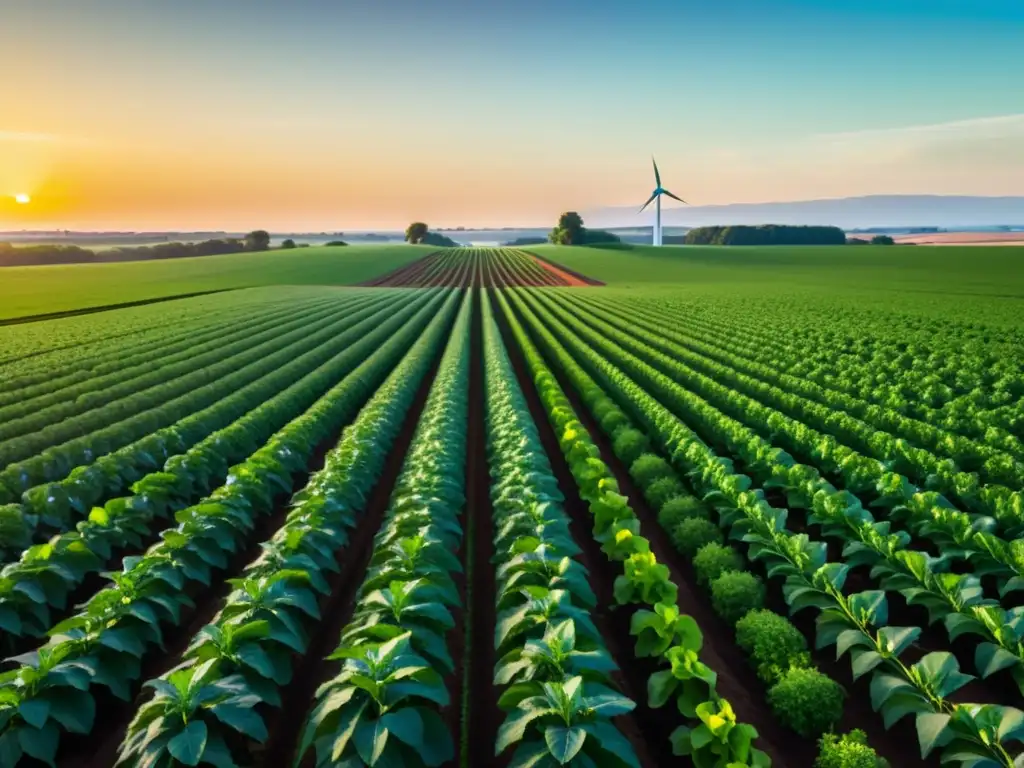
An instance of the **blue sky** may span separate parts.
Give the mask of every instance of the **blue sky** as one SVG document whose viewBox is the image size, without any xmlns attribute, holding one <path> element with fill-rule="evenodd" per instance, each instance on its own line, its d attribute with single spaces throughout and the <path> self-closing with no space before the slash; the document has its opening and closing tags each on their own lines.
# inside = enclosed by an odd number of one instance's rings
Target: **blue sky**
<svg viewBox="0 0 1024 768">
<path fill-rule="evenodd" d="M 0 196 L 27 185 L 54 202 L 38 209 L 65 222 L 134 225 L 240 223 L 245 215 L 303 226 L 379 226 L 421 215 L 441 224 L 544 223 L 560 210 L 642 202 L 649 191 L 649 154 L 656 154 L 670 188 L 695 203 L 749 202 L 878 193 L 1024 194 L 1024 3 L 1001 0 L 705 1 L 522 0 L 504 3 L 457 0 L 262 1 L 0 0 L 6 65 L 0 73 Z M 0 225 L 14 214 L 0 206 Z"/>
</svg>

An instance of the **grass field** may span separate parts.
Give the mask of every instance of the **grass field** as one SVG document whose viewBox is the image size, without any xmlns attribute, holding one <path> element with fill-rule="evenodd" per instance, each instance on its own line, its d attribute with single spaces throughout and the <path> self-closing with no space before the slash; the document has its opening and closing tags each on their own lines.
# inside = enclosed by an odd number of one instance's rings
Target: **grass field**
<svg viewBox="0 0 1024 768">
<path fill-rule="evenodd" d="M 1024 317 L 1007 249 L 537 249 L 544 257 L 609 286 L 596 286 L 519 249 L 447 249 L 407 264 L 413 248 L 245 256 L 259 280 L 366 281 L 365 286 L 268 286 L 0 327 L 0 764 L 5 768 L 216 767 L 601 768 L 811 768 L 951 768 L 1020 768 L 1024 733 Z M 118 264 L 105 291 L 136 291 Z M 31 303 L 51 310 L 37 269 Z M 233 270 L 191 280 L 242 280 Z"/>
<path fill-rule="evenodd" d="M 605 282 L 622 286 L 674 283 L 687 284 L 729 284 L 762 286 L 767 289 L 838 289 L 871 292 L 901 291 L 953 295 L 969 294 L 1024 297 L 1024 247 L 987 248 L 966 246 L 926 247 L 922 246 L 734 247 L 667 247 L 631 246 L 627 249 L 556 246 L 532 246 L 527 250 Z"/>
<path fill-rule="evenodd" d="M 272 285 L 353 285 L 429 254 L 434 249 L 424 246 L 374 246 L 323 247 L 154 261 L 83 265 L 59 265 L 43 267 L 5 267 L 0 270 L 0 320 L 39 314 L 47 314 L 213 290 Z"/>
</svg>

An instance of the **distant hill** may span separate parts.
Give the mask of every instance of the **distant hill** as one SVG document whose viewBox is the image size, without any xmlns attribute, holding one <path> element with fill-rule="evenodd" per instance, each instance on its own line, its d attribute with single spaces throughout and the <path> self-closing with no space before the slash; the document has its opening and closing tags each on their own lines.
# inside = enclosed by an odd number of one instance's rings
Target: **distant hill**
<svg viewBox="0 0 1024 768">
<path fill-rule="evenodd" d="M 848 229 L 867 227 L 940 227 L 961 228 L 1012 225 L 1024 226 L 1024 196 L 1010 197 L 943 196 L 933 195 L 874 195 L 870 196 L 785 202 L 699 206 L 683 206 L 663 209 L 663 224 L 667 226 L 689 226 L 774 223 L 778 224 L 833 225 Z M 636 226 L 638 217 L 635 207 L 607 207 L 581 212 L 588 225 L 599 227 Z"/>
</svg>

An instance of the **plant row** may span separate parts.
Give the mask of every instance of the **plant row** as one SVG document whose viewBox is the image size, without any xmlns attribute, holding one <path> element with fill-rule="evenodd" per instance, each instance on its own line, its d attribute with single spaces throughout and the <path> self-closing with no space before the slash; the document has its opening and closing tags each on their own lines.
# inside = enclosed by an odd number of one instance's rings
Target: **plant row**
<svg viewBox="0 0 1024 768">
<path fill-rule="evenodd" d="M 197 504 L 176 513 L 177 527 L 162 532 L 161 541 L 139 556 L 125 558 L 121 572 L 111 574 L 112 584 L 94 595 L 76 614 L 54 627 L 47 645 L 15 659 L 21 666 L 0 675 L 0 738 L 11 766 L 22 753 L 50 763 L 64 733 L 90 734 L 96 712 L 93 687 L 104 686 L 116 697 L 130 702 L 135 681 L 141 677 L 143 661 L 164 644 L 165 631 L 181 627 L 186 615 L 195 605 L 194 598 L 211 588 L 216 575 L 229 567 L 232 556 L 244 550 L 259 518 L 273 513 L 276 498 L 291 492 L 294 476 L 306 467 L 316 446 L 351 419 L 419 337 L 419 351 L 439 349 L 458 303 L 454 293 L 423 334 L 411 325 L 389 338 L 372 356 L 242 464 L 232 467 L 225 483 Z M 330 496 L 320 496 L 317 503 L 333 506 Z"/>
<path fill-rule="evenodd" d="M 169 404 L 183 411 L 177 421 L 158 426 L 132 439 L 134 430 L 128 433 L 128 439 L 117 439 L 125 445 L 94 457 L 90 436 L 78 441 L 84 464 L 67 472 L 66 477 L 33 487 L 22 494 L 21 504 L 0 505 L 0 542 L 8 558 L 31 544 L 55 532 L 66 532 L 95 505 L 120 493 L 147 474 L 160 470 L 161 465 L 230 423 L 343 350 L 380 323 L 382 318 L 415 298 L 411 296 L 407 302 L 400 299 L 392 306 L 385 302 L 352 315 L 330 328 L 341 332 L 333 335 L 323 332 L 317 333 L 313 342 L 286 348 L 264 360 L 224 376 L 219 382 Z M 116 429 L 98 432 L 103 437 Z"/>
<path fill-rule="evenodd" d="M 455 304 L 450 300 L 445 310 L 382 383 L 328 455 L 325 464 L 294 497 L 285 522 L 235 581 L 222 611 L 193 637 L 180 665 L 146 684 L 155 694 L 140 706 L 129 726 L 119 756 L 123 765 L 155 765 L 170 758 L 187 766 L 251 764 L 269 735 L 267 722 L 283 707 L 288 686 L 305 656 L 338 581 L 341 563 L 356 554 L 349 551 L 350 536 L 365 517 L 367 501 L 407 416 L 416 393 L 441 348 Z M 414 537 L 394 536 L 382 546 L 383 532 L 378 534 L 370 573 L 379 575 L 382 589 L 371 593 L 378 613 L 361 625 L 367 635 L 359 650 L 370 653 L 399 646 L 406 633 L 395 631 L 394 614 L 417 613 L 392 584 L 408 584 L 396 570 L 437 554 L 435 548 L 414 547 Z M 428 438 L 423 425 L 417 435 L 421 460 L 427 457 L 459 383 L 455 371 L 468 324 L 468 304 L 464 301 L 423 418 L 436 429 Z M 331 698 L 320 727 L 341 710 L 341 720 L 369 707 L 359 694 L 387 694 L 357 676 L 357 689 Z M 343 745 L 329 738 L 328 756 L 336 749 L 335 764 L 343 761 L 343 750 L 367 743 L 366 727 L 353 722 Z M 377 553 L 387 551 L 398 559 L 389 572 L 379 564 Z M 409 458 L 402 479 L 413 483 L 421 474 L 411 467 Z M 389 734 L 374 734 L 370 725 L 369 743 L 388 741 Z M 405 720 L 401 715 L 383 719 L 385 731 L 388 722 Z M 402 676 L 402 685 L 409 685 L 414 675 Z M 386 602 L 385 593 L 400 600 Z M 405 499 L 415 502 L 415 491 Z M 419 506 L 421 524 L 426 516 Z M 447 429 L 449 439 L 458 437 Z"/>
<path fill-rule="evenodd" d="M 55 536 L 50 542 L 28 548 L 17 562 L 6 566 L 0 572 L 0 624 L 5 638 L 42 636 L 50 628 L 54 611 L 61 612 L 89 574 L 102 571 L 121 550 L 142 547 L 154 536 L 158 525 L 223 482 L 232 464 L 251 454 L 281 427 L 304 412 L 324 393 L 352 371 L 404 325 L 420 328 L 441 303 L 441 296 L 428 303 L 416 303 L 386 319 L 355 342 L 339 336 L 335 356 L 281 390 L 246 388 L 223 402 L 240 416 L 226 427 L 215 431 L 183 453 L 168 460 L 160 470 L 150 473 L 135 483 L 132 496 L 111 499 L 66 533 Z M 287 366 L 279 372 L 282 377 L 290 373 Z"/>
<path fill-rule="evenodd" d="M 911 652 L 921 628 L 888 626 L 886 593 L 872 590 L 849 595 L 842 592 L 849 565 L 828 562 L 825 545 L 786 530 L 786 510 L 771 507 L 761 491 L 751 491 L 751 478 L 735 473 L 731 461 L 718 456 L 698 436 L 621 370 L 554 321 L 548 325 L 569 348 L 578 362 L 627 408 L 672 460 L 673 465 L 693 482 L 717 508 L 734 536 L 747 542 L 758 559 L 764 560 L 769 576 L 785 578 L 784 594 L 792 612 L 812 608 L 818 611 L 817 648 L 836 646 L 838 657 L 851 653 L 854 679 L 870 674 L 872 706 L 882 714 L 887 728 L 909 714 L 914 716 L 923 757 L 942 746 L 944 764 L 1013 766 L 1014 744 L 1024 737 L 1024 713 L 1011 707 L 956 703 L 949 698 L 973 678 L 960 672 L 956 659 L 949 653 L 933 652 L 912 663 L 900 659 Z M 840 513 L 855 514 L 860 505 L 846 493 L 847 503 Z M 873 524 L 879 535 L 886 535 L 886 523 Z M 820 504 L 828 502 L 827 492 L 821 491 Z"/>
<path fill-rule="evenodd" d="M 313 747 L 316 766 L 438 766 L 454 758 L 455 752 L 450 723 L 445 722 L 441 711 L 450 711 L 451 695 L 447 684 L 457 669 L 447 641 L 463 604 L 455 577 L 462 569 L 458 555 L 464 533 L 459 519 L 465 506 L 465 476 L 472 293 L 466 292 L 463 306 L 436 377 L 380 529 L 375 538 L 367 573 L 358 591 L 352 616 L 342 631 L 339 644 L 330 658 L 340 662 L 342 669 L 319 687 L 296 760 Z"/>
<path fill-rule="evenodd" d="M 575 558 L 581 553 L 569 529 L 569 519 L 561 504 L 563 498 L 503 345 L 488 299 L 483 293 L 483 326 L 486 432 L 494 526 L 496 620 L 494 642 L 497 660 L 493 678 L 500 691 L 498 706 L 505 714 L 494 751 L 497 757 L 514 747 L 510 767 L 573 765 L 607 766 L 640 765 L 632 746 L 611 720 L 632 710 L 636 705 L 617 690 L 610 676 L 617 669 L 591 616 L 597 601 L 584 566 Z"/>
<path fill-rule="evenodd" d="M 950 559 L 970 558 L 975 574 L 992 576 L 1001 595 L 1024 587 L 1024 562 L 1016 557 L 1013 542 L 996 535 L 997 521 L 992 517 L 974 516 L 956 509 L 944 496 L 934 491 L 922 491 L 883 463 L 862 455 L 838 442 L 832 435 L 823 434 L 717 381 L 735 381 L 736 375 L 725 367 L 715 380 L 594 319 L 588 324 L 559 311 L 552 303 L 544 302 L 555 313 L 567 319 L 579 333 L 601 347 L 616 363 L 638 370 L 647 370 L 644 377 L 677 412 L 684 413 L 720 438 L 758 445 L 757 451 L 747 451 L 754 467 L 763 466 L 775 473 L 773 481 L 784 486 L 808 484 L 807 491 L 811 496 L 820 489 L 831 496 L 839 493 L 814 467 L 798 464 L 793 457 L 759 437 L 758 433 L 771 435 L 772 440 L 810 460 L 828 474 L 840 478 L 849 497 L 861 507 L 854 494 L 874 496 L 871 506 L 887 510 L 890 520 L 903 522 L 914 534 L 938 545 Z M 742 422 L 728 418 L 730 413 Z"/>
<path fill-rule="evenodd" d="M 160 348 L 147 359 L 104 375 L 93 376 L 40 397 L 20 399 L 17 403 L 0 409 L 0 441 L 7 441 L 30 432 L 37 432 L 54 424 L 163 384 L 203 367 L 218 363 L 228 354 L 245 350 L 277 334 L 315 322 L 339 310 L 354 311 L 372 300 L 364 297 L 335 303 L 307 311 L 299 309 L 287 312 L 260 314 L 228 329 L 218 327 L 204 334 L 197 334 L 174 353 Z M 50 444 L 60 442 L 59 434 Z"/>
</svg>

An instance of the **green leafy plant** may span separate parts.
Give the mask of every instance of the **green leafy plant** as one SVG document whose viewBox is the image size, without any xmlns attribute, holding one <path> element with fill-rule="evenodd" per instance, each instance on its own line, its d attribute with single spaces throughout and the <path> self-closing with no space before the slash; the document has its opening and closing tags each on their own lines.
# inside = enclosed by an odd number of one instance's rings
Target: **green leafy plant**
<svg viewBox="0 0 1024 768">
<path fill-rule="evenodd" d="M 831 729 L 841 719 L 845 695 L 838 683 L 815 669 L 805 668 L 790 668 L 768 692 L 768 701 L 780 721 L 804 737 L 814 738 Z"/>
<path fill-rule="evenodd" d="M 686 489 L 677 477 L 660 477 L 651 482 L 644 490 L 644 496 L 648 503 L 656 510 L 661 508 L 669 501 L 674 498 L 686 495 Z"/>
<path fill-rule="evenodd" d="M 765 598 L 765 589 L 759 578 L 750 572 L 740 571 L 730 571 L 721 575 L 711 583 L 712 604 L 716 612 L 725 620 L 734 625 L 750 611 L 763 607 Z"/>
<path fill-rule="evenodd" d="M 687 519 L 694 518 L 709 519 L 709 512 L 703 503 L 695 496 L 688 495 L 671 498 L 657 511 L 659 524 L 669 532 L 674 531 L 680 523 Z"/>
<path fill-rule="evenodd" d="M 630 474 L 642 489 L 646 489 L 651 483 L 660 478 L 674 476 L 675 472 L 667 462 L 659 456 L 650 453 L 642 455 L 631 464 L 629 470 Z"/>
<path fill-rule="evenodd" d="M 698 550 L 710 543 L 722 544 L 723 536 L 719 527 L 709 520 L 701 517 L 691 517 L 680 522 L 670 533 L 673 544 L 682 554 L 689 558 L 694 557 Z"/>
<path fill-rule="evenodd" d="M 743 570 L 743 560 L 739 553 L 730 546 L 712 542 L 701 547 L 693 557 L 693 565 L 698 583 L 707 586 L 725 572 Z"/>
<path fill-rule="evenodd" d="M 621 605 L 637 602 L 653 605 L 659 603 L 675 604 L 678 592 L 677 586 L 671 581 L 668 566 L 658 563 L 653 553 L 646 551 L 631 555 L 624 563 L 624 573 L 616 578 L 612 588 L 616 602 Z"/>
<path fill-rule="evenodd" d="M 356 766 L 400 765 L 437 767 L 454 756 L 454 748 L 450 734 L 434 707 L 448 705 L 449 697 L 439 673 L 432 668 L 427 660 L 412 651 L 410 632 L 378 645 L 367 645 L 341 649 L 332 656 L 343 661 L 342 671 L 317 692 L 318 702 L 306 726 L 299 750 L 300 757 L 314 746 L 317 766 L 335 765 L 341 762 Z"/>
<path fill-rule="evenodd" d="M 573 677 L 561 682 L 543 683 L 541 694 L 522 698 L 499 729 L 495 754 L 500 755 L 512 745 L 518 745 L 509 765 L 517 768 L 532 766 L 585 765 L 602 767 L 633 766 L 639 768 L 639 762 L 629 743 L 609 722 L 610 718 L 627 713 L 635 707 L 633 702 L 607 687 L 585 683 L 581 677 Z"/>
<path fill-rule="evenodd" d="M 756 729 L 749 725 L 737 723 L 731 705 L 723 698 L 716 702 L 706 701 L 696 707 L 696 716 L 701 722 L 697 727 L 682 726 L 673 731 L 671 738 L 674 755 L 690 758 L 695 768 L 739 768 L 744 765 L 753 768 L 769 768 L 772 763 L 765 753 L 753 747 L 753 742 L 758 736 Z"/>
<path fill-rule="evenodd" d="M 156 691 L 156 696 L 141 708 L 130 724 L 119 762 L 137 765 L 181 764 L 187 766 L 207 765 L 220 766 L 233 763 L 228 745 L 221 735 L 210 727 L 217 722 L 260 743 L 268 736 L 264 722 L 254 709 L 261 699 L 248 688 L 241 676 L 220 677 L 219 660 L 212 659 L 200 665 L 171 672 L 165 677 L 145 683 Z"/>
<path fill-rule="evenodd" d="M 618 458 L 628 466 L 632 465 L 641 455 L 648 451 L 650 445 L 649 440 L 643 432 L 633 428 L 619 429 L 612 443 L 613 451 Z"/>
<path fill-rule="evenodd" d="M 671 646 L 680 645 L 699 652 L 703 643 L 703 637 L 697 622 L 691 617 L 681 613 L 675 604 L 658 603 L 654 607 L 654 611 L 638 610 L 631 618 L 630 634 L 636 638 L 635 654 L 639 657 L 658 657 L 664 655 Z"/>
<path fill-rule="evenodd" d="M 819 753 L 814 764 L 814 768 L 889 768 L 888 762 L 879 757 L 874 750 L 868 745 L 867 736 L 863 731 L 856 729 L 846 734 L 839 735 L 832 733 L 825 733 L 819 741 Z"/>
<path fill-rule="evenodd" d="M 740 648 L 749 656 L 757 671 L 759 678 L 768 685 L 773 685 L 791 668 L 804 668 L 812 666 L 805 638 L 795 626 L 786 618 L 766 609 L 749 611 L 736 625 L 736 641 Z"/>
</svg>

